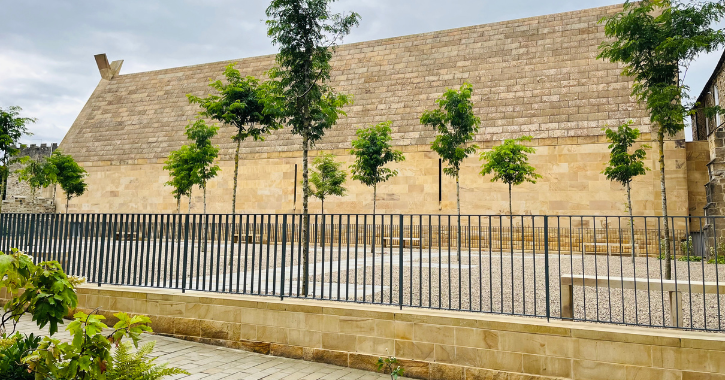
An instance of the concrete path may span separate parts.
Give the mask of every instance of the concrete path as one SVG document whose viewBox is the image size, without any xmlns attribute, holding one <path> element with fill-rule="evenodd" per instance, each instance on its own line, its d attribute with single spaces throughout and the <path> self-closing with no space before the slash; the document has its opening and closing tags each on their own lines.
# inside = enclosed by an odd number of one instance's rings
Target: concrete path
<svg viewBox="0 0 725 380">
<path fill-rule="evenodd" d="M 276 379 L 316 379 L 375 380 L 390 379 L 388 375 L 378 374 L 365 371 L 324 364 L 264 355 L 238 350 L 213 346 L 166 337 L 153 335 L 145 335 L 141 342 L 156 341 L 154 355 L 158 356 L 157 363 L 165 363 L 185 370 L 191 374 L 165 378 L 190 380 L 203 379 L 207 380 Z M 47 334 L 47 328 L 41 332 L 29 317 L 22 317 L 17 330 L 23 333 Z M 57 337 L 69 339 L 69 335 L 64 330 L 65 326 L 61 326 Z"/>
</svg>

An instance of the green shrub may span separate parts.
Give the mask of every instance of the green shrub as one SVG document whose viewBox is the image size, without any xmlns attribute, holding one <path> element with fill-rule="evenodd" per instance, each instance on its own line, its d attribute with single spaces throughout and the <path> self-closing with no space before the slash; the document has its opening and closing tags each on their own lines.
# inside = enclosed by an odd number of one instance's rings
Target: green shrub
<svg viewBox="0 0 725 380">
<path fill-rule="evenodd" d="M 35 375 L 29 371 L 28 366 L 22 363 L 22 358 L 26 356 L 38 348 L 40 337 L 36 337 L 32 334 L 25 336 L 19 333 L 9 336 L 3 336 L 0 340 L 0 379 L 7 380 L 35 380 Z"/>
<path fill-rule="evenodd" d="M 714 257 L 707 261 L 708 264 L 716 264 L 714 263 L 721 264 L 725 264 L 725 256 L 721 255 L 716 256 L 718 257 Z"/>
<path fill-rule="evenodd" d="M 113 359 L 106 373 L 106 380 L 156 380 L 167 376 L 171 376 L 179 374 L 184 374 L 188 375 L 189 373 L 181 369 L 172 367 L 168 368 L 164 365 L 158 365 L 153 362 L 157 359 L 149 356 L 154 347 L 155 343 L 151 342 L 145 344 L 134 352 L 131 344 L 125 341 L 116 348 Z"/>
</svg>

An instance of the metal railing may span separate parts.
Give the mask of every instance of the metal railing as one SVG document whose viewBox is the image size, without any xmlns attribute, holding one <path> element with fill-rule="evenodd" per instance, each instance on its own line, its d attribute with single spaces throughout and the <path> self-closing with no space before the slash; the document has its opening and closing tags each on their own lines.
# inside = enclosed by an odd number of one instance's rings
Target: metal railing
<svg viewBox="0 0 725 380">
<path fill-rule="evenodd" d="M 669 217 L 671 279 L 666 278 L 664 219 L 660 217 L 563 216 L 436 215 L 310 215 L 308 258 L 304 257 L 301 214 L 226 215 L 174 214 L 0 214 L 0 252 L 16 246 L 39 261 L 58 260 L 69 274 L 85 277 L 89 283 L 151 287 L 283 297 L 293 297 L 425 308 L 457 310 L 630 325 L 723 331 L 725 283 L 720 281 L 720 272 L 725 270 L 725 217 Z M 307 266 L 309 276 L 304 278 L 303 266 Z"/>
</svg>

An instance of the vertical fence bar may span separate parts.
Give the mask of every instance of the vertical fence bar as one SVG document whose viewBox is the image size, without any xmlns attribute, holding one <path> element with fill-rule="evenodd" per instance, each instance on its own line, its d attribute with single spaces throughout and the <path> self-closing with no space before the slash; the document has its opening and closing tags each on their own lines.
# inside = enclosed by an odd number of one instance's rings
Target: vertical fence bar
<svg viewBox="0 0 725 380">
<path fill-rule="evenodd" d="M 401 213 L 399 216 L 399 241 L 398 239 L 399 247 L 399 301 L 400 311 L 403 307 L 403 281 L 404 283 L 403 274 L 403 265 L 404 243 L 403 229 L 404 217 Z M 392 246 L 392 233 L 391 235 L 391 248 Z M 391 273 L 392 271 L 392 264 L 391 266 Z M 392 289 L 392 282 L 391 287 Z"/>
<path fill-rule="evenodd" d="M 188 252 L 188 248 L 189 228 L 189 214 L 187 214 L 185 218 L 184 227 L 184 235 L 185 233 L 183 245 L 184 249 L 183 254 L 183 267 L 181 275 L 182 275 L 182 293 L 185 293 L 186 285 L 187 261 Z M 181 225 L 179 228 L 181 229 Z M 178 262 L 177 265 L 178 268 Z M 178 282 L 178 276 L 177 279 Z"/>
<path fill-rule="evenodd" d="M 286 256 L 287 234 L 287 214 L 284 214 L 282 220 L 282 236 L 281 263 L 280 286 L 280 299 L 283 300 L 284 298 L 284 293 L 286 261 Z M 290 268 L 292 271 L 292 266 Z"/>
<path fill-rule="evenodd" d="M 550 321 L 551 314 L 550 309 L 551 302 L 550 297 L 550 291 L 549 268 L 549 247 L 548 220 L 548 216 L 544 215 L 544 248 L 545 270 L 545 278 L 546 310 L 546 314 L 547 322 Z"/>
</svg>

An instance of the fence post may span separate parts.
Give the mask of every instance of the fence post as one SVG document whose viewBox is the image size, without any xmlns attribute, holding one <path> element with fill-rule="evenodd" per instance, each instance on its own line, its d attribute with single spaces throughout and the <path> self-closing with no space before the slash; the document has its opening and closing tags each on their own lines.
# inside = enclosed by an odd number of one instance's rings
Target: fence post
<svg viewBox="0 0 725 380">
<path fill-rule="evenodd" d="M 404 217 L 401 213 L 399 216 L 399 270 L 399 302 L 400 308 L 402 311 L 403 303 L 403 264 L 404 236 L 403 225 Z M 393 242 L 393 237 L 391 234 L 390 241 L 391 247 Z"/>
<path fill-rule="evenodd" d="M 184 247 L 183 263 L 182 278 L 182 293 L 185 293 L 186 283 L 187 264 L 188 254 L 188 249 L 189 227 L 189 214 L 186 214 L 185 221 L 185 225 L 184 230 L 185 228 Z"/>
<path fill-rule="evenodd" d="M 98 272 L 98 287 L 101 287 L 103 280 L 103 270 L 105 265 L 104 248 L 106 244 L 105 240 L 106 228 L 106 220 L 107 214 L 103 214 L 102 221 L 101 229 L 100 252 L 100 256 L 98 264 L 99 271 Z"/>
<path fill-rule="evenodd" d="M 282 257 L 281 264 L 282 268 L 281 268 L 280 291 L 280 297 L 282 301 L 284 299 L 285 279 L 286 255 L 287 233 L 287 214 L 284 214 L 282 221 Z"/>
<path fill-rule="evenodd" d="M 549 269 L 549 247 L 548 224 L 548 216 L 544 214 L 544 243 L 545 265 L 545 279 L 546 287 L 545 285 L 546 299 L 546 313 L 547 323 L 550 319 L 550 303 L 550 292 Z"/>
</svg>

